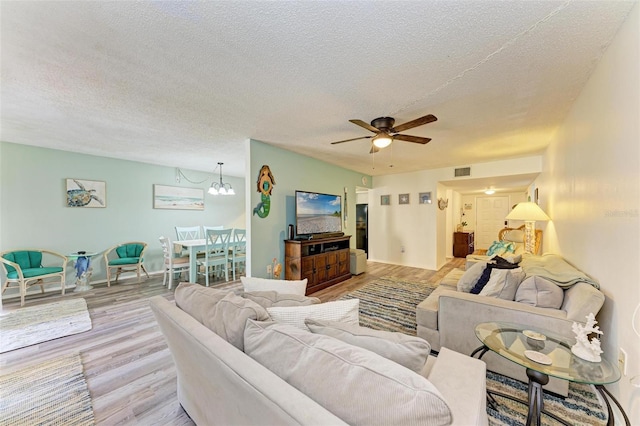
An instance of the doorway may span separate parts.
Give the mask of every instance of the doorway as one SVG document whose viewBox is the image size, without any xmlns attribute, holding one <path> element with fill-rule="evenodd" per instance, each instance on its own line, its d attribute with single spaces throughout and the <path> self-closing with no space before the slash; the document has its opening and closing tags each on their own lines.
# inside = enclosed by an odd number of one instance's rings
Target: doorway
<svg viewBox="0 0 640 426">
<path fill-rule="evenodd" d="M 493 242 L 497 239 L 498 232 L 505 226 L 505 218 L 509 211 L 509 196 L 494 196 L 492 197 L 478 197 L 477 200 L 475 242 L 476 249 L 488 249 Z"/>
<path fill-rule="evenodd" d="M 356 248 L 364 250 L 368 257 L 368 204 L 356 204 Z"/>
</svg>

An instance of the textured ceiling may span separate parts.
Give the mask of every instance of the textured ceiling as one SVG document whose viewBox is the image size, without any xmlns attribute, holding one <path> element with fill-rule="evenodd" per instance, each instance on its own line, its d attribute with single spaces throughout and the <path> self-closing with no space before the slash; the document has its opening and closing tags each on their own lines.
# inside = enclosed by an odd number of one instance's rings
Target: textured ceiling
<svg viewBox="0 0 640 426">
<path fill-rule="evenodd" d="M 1 139 L 5 141 L 212 172 L 218 160 L 224 162 L 224 174 L 244 175 L 244 140 L 252 138 L 367 174 L 379 175 L 541 154 L 635 2 L 613 1 L 464 1 L 155 2 L 4 2 L 0 2 L 1 30 Z M 397 141 L 371 159 L 368 139 L 332 146 L 331 142 L 371 134 L 347 121 L 356 117 L 367 122 L 379 116 L 393 116 L 398 124 L 426 114 L 435 114 L 439 121 L 404 132 L 434 138 L 425 146 Z"/>
</svg>

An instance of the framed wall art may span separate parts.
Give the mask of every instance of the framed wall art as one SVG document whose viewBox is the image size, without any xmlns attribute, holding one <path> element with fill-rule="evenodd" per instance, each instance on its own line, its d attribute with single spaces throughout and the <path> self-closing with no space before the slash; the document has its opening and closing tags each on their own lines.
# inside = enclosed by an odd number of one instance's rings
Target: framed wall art
<svg viewBox="0 0 640 426">
<path fill-rule="evenodd" d="M 399 204 L 401 205 L 410 204 L 410 194 L 406 193 L 407 194 L 399 194 L 398 199 Z"/>
<path fill-rule="evenodd" d="M 432 199 L 431 192 L 421 192 L 423 193 L 419 193 L 419 204 L 430 204 L 432 203 Z"/>
<path fill-rule="evenodd" d="M 191 188 L 170 186 L 155 184 L 153 186 L 153 208 L 158 209 L 189 210 L 204 210 L 204 190 L 200 188 Z"/>
<path fill-rule="evenodd" d="M 390 195 L 381 195 L 380 200 L 380 204 L 383 205 L 390 205 Z"/>
<path fill-rule="evenodd" d="M 106 182 L 100 181 L 67 178 L 66 181 L 66 207 L 105 208 L 106 206 Z"/>
</svg>

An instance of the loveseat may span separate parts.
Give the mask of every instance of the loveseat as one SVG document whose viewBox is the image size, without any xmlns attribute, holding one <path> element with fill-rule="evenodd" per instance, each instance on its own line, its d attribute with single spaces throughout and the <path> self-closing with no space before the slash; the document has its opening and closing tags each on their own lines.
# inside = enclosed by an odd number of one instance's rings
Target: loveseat
<svg viewBox="0 0 640 426">
<path fill-rule="evenodd" d="M 547 254 L 542 256 L 524 255 L 520 264 L 525 279 L 520 282 L 508 301 L 499 297 L 469 293 L 461 284 L 475 277 L 468 277 L 472 270 L 455 269 L 445 276 L 438 286 L 416 309 L 417 335 L 429 341 L 434 352 L 443 347 L 465 354 L 470 354 L 482 344 L 475 334 L 475 325 L 484 322 L 507 322 L 525 324 L 533 330 L 551 330 L 572 340 L 574 336 L 572 329 L 573 322 L 584 323 L 589 313 L 597 314 L 604 303 L 604 294 L 598 290 L 598 284 L 586 275 L 569 264 L 559 255 Z M 487 369 L 524 382 L 528 381 L 524 368 L 492 352 L 487 352 L 482 359 L 487 363 Z M 568 381 L 551 378 L 545 389 L 566 396 L 568 391 Z M 476 269 L 482 271 L 484 263 L 480 262 L 471 264 Z"/>
<path fill-rule="evenodd" d="M 244 424 L 276 425 L 297 424 L 337 425 L 348 424 L 438 424 L 487 425 L 485 385 L 486 368 L 483 362 L 441 347 L 439 356 L 428 355 L 420 374 L 377 354 L 327 335 L 319 335 L 288 325 L 266 320 L 263 312 L 252 304 L 241 301 L 238 297 L 247 297 L 253 301 L 261 301 L 253 294 L 220 296 L 215 289 L 182 284 L 176 290 L 176 304 L 159 295 L 150 299 L 150 305 L 169 347 L 177 369 L 177 394 L 179 402 L 197 425 Z M 247 317 L 242 343 L 233 339 L 234 320 Z M 220 304 L 241 306 L 242 314 L 232 316 L 227 308 L 220 308 Z M 310 325 L 322 325 L 322 321 L 306 319 Z M 181 288 L 191 291 L 191 295 L 180 294 Z M 409 339 L 424 341 L 412 336 L 405 336 Z M 345 325 L 346 329 L 359 326 Z"/>
</svg>

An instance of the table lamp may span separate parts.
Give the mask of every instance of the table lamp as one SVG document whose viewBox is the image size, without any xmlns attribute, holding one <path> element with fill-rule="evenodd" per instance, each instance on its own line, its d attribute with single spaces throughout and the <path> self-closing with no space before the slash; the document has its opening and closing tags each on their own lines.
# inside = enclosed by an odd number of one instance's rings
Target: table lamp
<svg viewBox="0 0 640 426">
<path fill-rule="evenodd" d="M 513 209 L 505 218 L 509 220 L 521 220 L 525 222 L 525 251 L 528 253 L 535 253 L 535 221 L 549 221 L 550 219 L 536 203 L 532 202 L 520 202 Z"/>
</svg>

